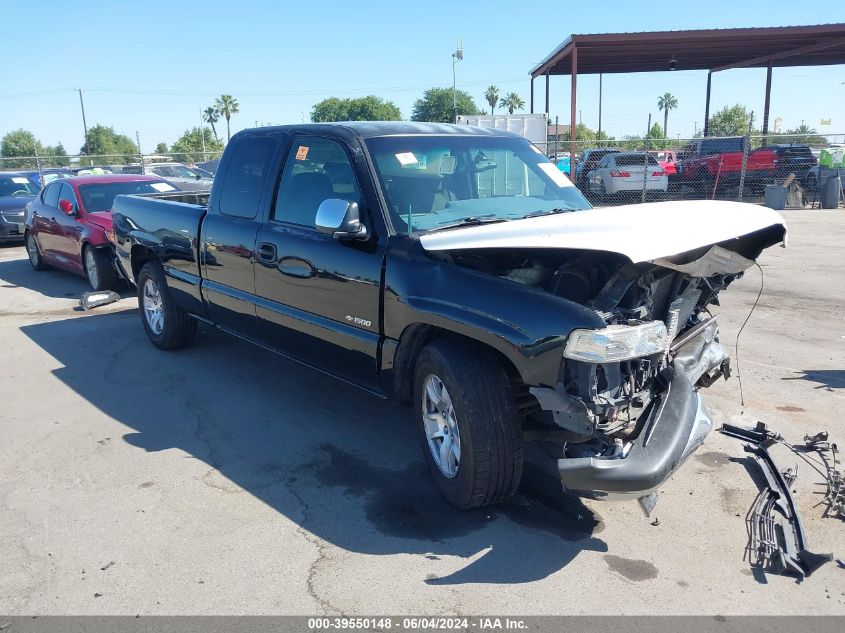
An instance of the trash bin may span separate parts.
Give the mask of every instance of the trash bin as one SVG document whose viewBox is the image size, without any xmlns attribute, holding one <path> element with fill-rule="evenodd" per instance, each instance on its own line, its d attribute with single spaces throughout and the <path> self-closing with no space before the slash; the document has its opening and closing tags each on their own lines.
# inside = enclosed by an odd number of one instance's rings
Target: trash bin
<svg viewBox="0 0 845 633">
<path fill-rule="evenodd" d="M 782 210 L 786 207 L 787 189 L 782 185 L 765 185 L 764 202 L 765 206 L 775 210 Z"/>
<path fill-rule="evenodd" d="M 834 209 L 838 208 L 841 189 L 841 177 L 837 175 L 828 178 L 821 187 L 819 195 L 821 209 Z"/>
</svg>

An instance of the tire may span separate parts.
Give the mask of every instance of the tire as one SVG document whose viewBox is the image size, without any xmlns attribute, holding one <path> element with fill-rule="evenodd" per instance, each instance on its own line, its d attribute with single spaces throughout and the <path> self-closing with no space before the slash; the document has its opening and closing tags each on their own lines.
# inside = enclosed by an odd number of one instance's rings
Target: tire
<svg viewBox="0 0 845 633">
<path fill-rule="evenodd" d="M 142 267 L 137 280 L 139 311 L 144 328 L 150 341 L 159 348 L 165 350 L 173 350 L 190 345 L 195 338 L 197 322 L 175 303 L 169 291 L 162 265 L 157 261 L 150 261 Z"/>
<path fill-rule="evenodd" d="M 49 267 L 44 263 L 37 240 L 31 232 L 26 232 L 25 239 L 25 244 L 30 263 L 33 269 L 37 271 L 43 271 Z"/>
<path fill-rule="evenodd" d="M 86 244 L 83 248 L 82 255 L 83 264 L 88 281 L 94 291 L 111 290 L 116 289 L 118 280 L 111 263 L 110 249 L 106 248 L 96 248 Z"/>
<path fill-rule="evenodd" d="M 504 365 L 493 352 L 459 339 L 440 339 L 424 347 L 417 358 L 414 375 L 414 402 L 416 423 L 422 448 L 436 487 L 451 504 L 462 509 L 476 508 L 503 501 L 515 493 L 522 477 L 523 455 L 521 420 L 513 396 L 511 381 Z M 450 433 L 440 432 L 440 441 L 430 437 L 439 424 L 450 429 Z M 430 397 L 433 390 L 442 401 L 448 400 L 443 412 L 433 405 L 437 398 Z M 454 436 L 444 460 L 438 456 L 444 454 L 443 446 Z M 438 382 L 446 390 L 437 392 Z M 455 460 L 454 443 L 460 458 Z M 451 475 L 447 472 L 453 465 L 455 472 Z"/>
</svg>

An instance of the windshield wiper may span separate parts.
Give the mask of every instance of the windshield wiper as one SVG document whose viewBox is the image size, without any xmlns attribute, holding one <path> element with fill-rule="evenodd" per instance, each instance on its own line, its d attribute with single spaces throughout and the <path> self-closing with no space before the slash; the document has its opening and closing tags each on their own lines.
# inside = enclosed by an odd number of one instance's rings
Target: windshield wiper
<svg viewBox="0 0 845 633">
<path fill-rule="evenodd" d="M 490 215 L 478 216 L 471 216 L 452 222 L 440 224 L 429 231 L 431 232 L 465 226 L 479 225 L 489 223 L 503 222 L 508 220 L 505 218 L 497 217 L 491 214 Z"/>
<path fill-rule="evenodd" d="M 565 208 L 556 208 L 549 210 L 545 210 L 533 212 L 522 216 L 523 219 L 528 218 L 549 215 L 574 211 L 576 209 L 569 207 Z"/>
</svg>

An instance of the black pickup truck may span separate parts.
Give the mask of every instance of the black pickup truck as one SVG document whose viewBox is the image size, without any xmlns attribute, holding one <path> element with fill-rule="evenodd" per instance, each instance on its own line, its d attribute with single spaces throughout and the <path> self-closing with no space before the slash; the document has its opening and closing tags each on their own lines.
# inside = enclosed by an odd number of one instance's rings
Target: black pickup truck
<svg viewBox="0 0 845 633">
<path fill-rule="evenodd" d="M 729 372 L 729 360 L 719 343 L 717 322 L 708 309 L 726 286 L 743 274 L 762 250 L 785 239 L 785 227 L 777 212 L 743 203 L 696 201 L 595 209 L 552 163 L 526 140 L 501 131 L 453 125 L 363 122 L 258 128 L 237 133 L 227 146 L 206 207 L 152 196 L 118 196 L 113 209 L 117 265 L 137 287 L 141 320 L 152 343 L 167 351 L 192 342 L 198 320 L 383 397 L 393 396 L 412 404 L 423 449 L 436 485 L 453 504 L 466 508 L 498 502 L 513 494 L 521 480 L 525 447 L 539 445 L 568 492 L 593 498 L 636 497 L 648 508 L 656 490 L 701 443 L 712 425 L 697 390 Z"/>
</svg>

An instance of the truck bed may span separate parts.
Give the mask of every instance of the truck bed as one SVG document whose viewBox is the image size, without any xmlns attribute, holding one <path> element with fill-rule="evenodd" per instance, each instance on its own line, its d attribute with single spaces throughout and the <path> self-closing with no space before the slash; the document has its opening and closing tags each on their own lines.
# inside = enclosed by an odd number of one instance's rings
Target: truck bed
<svg viewBox="0 0 845 633">
<path fill-rule="evenodd" d="M 169 276 L 178 278 L 192 285 L 199 284 L 198 244 L 202 220 L 207 211 L 209 192 L 171 192 L 162 194 L 140 195 L 116 195 L 113 207 L 113 226 L 117 259 L 127 277 L 134 283 L 137 270 L 133 270 L 132 253 L 133 246 L 139 246 L 151 250 L 161 262 Z"/>
</svg>

